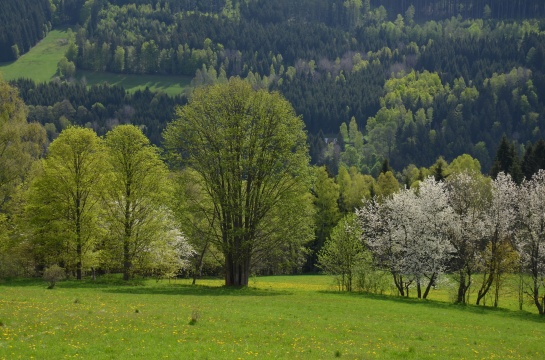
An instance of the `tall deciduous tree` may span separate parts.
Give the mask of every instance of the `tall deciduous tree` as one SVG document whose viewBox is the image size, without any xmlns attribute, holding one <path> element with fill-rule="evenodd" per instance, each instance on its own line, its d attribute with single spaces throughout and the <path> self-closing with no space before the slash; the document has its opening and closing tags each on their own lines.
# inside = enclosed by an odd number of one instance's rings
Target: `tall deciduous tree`
<svg viewBox="0 0 545 360">
<path fill-rule="evenodd" d="M 519 203 L 519 214 L 520 227 L 516 234 L 516 240 L 517 248 L 520 254 L 524 271 L 530 275 L 530 280 L 526 286 L 526 292 L 537 308 L 540 315 L 545 315 L 545 294 L 543 289 L 545 288 L 545 216 L 545 171 L 541 170 L 534 175 L 530 181 L 524 181 L 520 190 Z"/>
<path fill-rule="evenodd" d="M 158 149 L 150 144 L 148 139 L 139 128 L 133 125 L 120 125 L 106 135 L 105 140 L 113 173 L 112 181 L 108 187 L 106 202 L 109 216 L 110 244 L 110 253 L 123 264 L 124 279 L 129 280 L 131 276 L 135 259 L 147 254 L 146 250 L 153 242 L 165 237 L 165 226 L 160 224 L 169 224 L 161 220 L 160 213 L 164 213 L 165 204 L 169 198 L 169 192 L 172 188 L 168 180 L 168 169 L 160 157 Z"/>
<path fill-rule="evenodd" d="M 221 229 L 220 236 L 215 239 L 225 258 L 225 285 L 247 286 L 254 251 L 262 245 L 260 234 L 265 229 L 277 207 L 300 198 L 308 169 L 308 152 L 303 122 L 295 113 L 290 104 L 278 93 L 269 93 L 263 90 L 255 91 L 248 83 L 233 77 L 228 83 L 198 89 L 193 93 L 190 103 L 177 111 L 177 119 L 168 126 L 165 135 L 167 146 L 200 175 L 207 195 L 212 199 L 214 216 Z M 282 222 L 278 222 L 278 226 L 284 226 Z M 292 229 L 298 229 L 291 224 Z"/>
<path fill-rule="evenodd" d="M 0 210 L 16 188 L 25 178 L 33 162 L 42 155 L 46 139 L 45 131 L 42 126 L 36 123 L 28 123 L 26 106 L 19 96 L 17 89 L 0 79 Z"/>
<path fill-rule="evenodd" d="M 68 127 L 50 145 L 47 157 L 43 162 L 43 173 L 37 177 L 32 185 L 29 196 L 31 216 L 36 226 L 34 236 L 37 242 L 47 248 L 46 252 L 56 252 L 59 257 L 56 261 L 63 261 L 66 268 L 75 270 L 77 279 L 81 279 L 83 269 L 87 266 L 92 266 L 91 259 L 99 232 L 98 219 L 100 204 L 110 169 L 103 143 L 93 130 L 79 127 Z"/>
<path fill-rule="evenodd" d="M 309 270 L 316 270 L 315 267 L 318 254 L 333 229 L 341 217 L 338 204 L 340 194 L 339 185 L 335 183 L 334 179 L 330 178 L 325 167 L 320 167 L 315 169 L 315 173 L 314 182 L 312 188 L 312 192 L 314 196 L 315 218 L 315 230 L 316 234 L 314 242 L 311 245 L 311 253 Z"/>
<path fill-rule="evenodd" d="M 485 211 L 490 201 L 490 181 L 478 172 L 460 172 L 454 171 L 447 181 L 449 203 L 453 211 L 453 215 L 449 228 L 449 239 L 455 253 L 449 267 L 458 283 L 456 302 L 465 304 L 468 300 L 468 292 L 473 280 L 473 275 L 477 272 L 479 261 L 479 254 L 480 244 L 485 232 Z"/>
<path fill-rule="evenodd" d="M 481 253 L 481 269 L 482 276 L 478 291 L 476 304 L 479 305 L 498 278 L 508 270 L 503 265 L 511 256 L 508 250 L 513 239 L 515 227 L 516 211 L 513 204 L 516 204 L 517 196 L 517 186 L 510 176 L 500 172 L 492 183 L 492 196 L 485 213 L 485 226 L 484 239 L 486 242 L 486 247 Z"/>
</svg>

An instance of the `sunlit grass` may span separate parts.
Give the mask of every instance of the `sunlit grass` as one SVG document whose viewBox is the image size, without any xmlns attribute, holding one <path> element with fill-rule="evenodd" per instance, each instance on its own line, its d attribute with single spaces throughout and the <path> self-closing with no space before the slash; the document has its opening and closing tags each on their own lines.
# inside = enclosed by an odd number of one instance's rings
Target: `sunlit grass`
<svg viewBox="0 0 545 360">
<path fill-rule="evenodd" d="M 106 83 L 110 85 L 115 85 L 124 87 L 127 91 L 132 92 L 139 90 L 144 90 L 147 86 L 151 92 L 163 92 L 171 96 L 183 94 L 185 90 L 190 84 L 191 78 L 186 76 L 150 75 L 122 74 L 118 74 L 103 72 L 78 71 L 76 77 L 80 82 L 84 77 L 88 86 Z"/>
<path fill-rule="evenodd" d="M 28 52 L 20 57 L 17 61 L 8 63 L 0 63 L 0 72 L 4 80 L 11 80 L 23 77 L 34 80 L 36 82 L 45 82 L 49 81 L 55 76 L 57 69 L 57 65 L 59 61 L 64 55 L 68 46 L 68 34 L 66 29 L 57 29 L 49 32 L 47 36 Z"/>
<path fill-rule="evenodd" d="M 537 315 L 525 312 L 469 306 L 460 306 L 433 300 L 426 301 L 389 296 L 337 293 L 332 278 L 326 276 L 281 276 L 252 278 L 249 288 L 231 289 L 223 287 L 221 280 L 200 280 L 196 286 L 190 286 L 190 280 L 163 281 L 145 280 L 122 286 L 115 281 L 60 282 L 54 290 L 46 290 L 46 284 L 38 280 L 0 283 L 0 359 L 49 359 L 72 358 L 112 359 L 144 358 L 233 359 L 269 358 L 292 359 L 318 359 L 338 357 L 352 359 L 533 359 L 541 357 L 545 332 L 545 321 Z M 199 318 L 191 325 L 192 316 L 196 311 Z"/>
<path fill-rule="evenodd" d="M 27 78 L 39 83 L 50 81 L 56 77 L 57 64 L 64 55 L 68 46 L 68 34 L 67 29 L 57 29 L 49 32 L 47 36 L 27 53 L 23 55 L 16 61 L 8 63 L 0 63 L 0 76 L 7 81 L 19 78 Z M 143 90 L 147 87 L 154 92 L 163 92 L 171 96 L 182 94 L 190 84 L 191 78 L 186 76 L 152 75 L 118 74 L 103 72 L 96 72 L 79 70 L 76 75 L 76 82 L 84 79 L 89 86 L 106 83 L 124 87 L 127 91 L 132 92 Z"/>
</svg>

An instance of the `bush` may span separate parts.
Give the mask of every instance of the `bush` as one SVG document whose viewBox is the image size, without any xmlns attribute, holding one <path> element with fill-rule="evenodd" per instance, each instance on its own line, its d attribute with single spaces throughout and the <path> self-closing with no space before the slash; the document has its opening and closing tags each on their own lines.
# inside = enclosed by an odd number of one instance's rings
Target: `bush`
<svg viewBox="0 0 545 360">
<path fill-rule="evenodd" d="M 50 267 L 45 269 L 43 276 L 44 280 L 48 282 L 49 284 L 48 289 L 53 289 L 56 283 L 57 282 L 62 280 L 66 278 L 65 270 L 61 267 L 57 265 L 54 265 Z"/>
</svg>

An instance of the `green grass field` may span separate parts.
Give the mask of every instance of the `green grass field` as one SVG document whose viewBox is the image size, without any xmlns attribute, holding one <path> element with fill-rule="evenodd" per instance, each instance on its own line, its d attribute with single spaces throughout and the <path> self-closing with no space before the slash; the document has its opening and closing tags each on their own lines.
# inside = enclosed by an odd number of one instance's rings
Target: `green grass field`
<svg viewBox="0 0 545 360">
<path fill-rule="evenodd" d="M 4 80 L 11 80 L 23 77 L 31 79 L 38 83 L 51 81 L 56 75 L 57 64 L 64 55 L 68 45 L 68 36 L 67 29 L 60 29 L 56 30 L 52 30 L 40 43 L 35 46 L 27 53 L 21 56 L 17 61 L 9 63 L 0 63 L 0 73 Z M 83 71 L 78 71 L 76 77 L 80 82 L 84 77 L 88 85 L 101 84 L 106 82 L 112 85 L 117 85 L 122 86 L 130 92 L 149 87 L 151 91 L 162 91 L 172 96 L 182 93 L 186 87 L 190 85 L 191 78 L 183 76 L 139 75 L 116 74 L 99 72 Z"/>
<path fill-rule="evenodd" d="M 9 63 L 0 63 L 0 72 L 5 80 L 11 80 L 22 77 L 32 79 L 36 82 L 45 82 L 49 81 L 55 76 L 59 60 L 63 57 L 68 45 L 67 33 L 67 29 L 51 30 L 46 37 L 35 46 L 27 53 L 22 55 L 17 61 Z"/>
<path fill-rule="evenodd" d="M 150 75 L 117 74 L 111 73 L 103 73 L 79 70 L 76 75 L 79 81 L 84 77 L 88 85 L 93 85 L 105 83 L 112 85 L 122 86 L 131 93 L 138 90 L 144 90 L 147 86 L 151 91 L 158 92 L 163 92 L 171 96 L 178 95 L 184 92 L 185 88 L 189 86 L 192 78 L 180 76 Z"/>
<path fill-rule="evenodd" d="M 47 290 L 44 281 L 25 280 L 0 283 L 0 359 L 51 359 L 72 358 L 95 359 L 243 359 L 262 358 L 295 359 L 535 359 L 543 357 L 543 341 L 545 337 L 545 320 L 533 313 L 471 306 L 460 306 L 435 300 L 426 301 L 388 296 L 340 293 L 335 291 L 330 276 L 285 276 L 252 278 L 249 289 L 224 289 L 220 280 L 202 280 L 198 286 L 191 286 L 189 280 L 163 281 L 146 280 L 136 284 L 125 285 L 110 281 L 60 282 L 54 290 Z M 439 292 L 433 296 L 445 296 Z M 197 322 L 191 324 L 192 316 Z"/>
</svg>

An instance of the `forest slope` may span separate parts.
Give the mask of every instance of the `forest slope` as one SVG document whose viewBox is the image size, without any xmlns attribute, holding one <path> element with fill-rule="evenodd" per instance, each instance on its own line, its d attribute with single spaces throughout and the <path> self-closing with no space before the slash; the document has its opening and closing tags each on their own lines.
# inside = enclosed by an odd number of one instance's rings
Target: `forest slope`
<svg viewBox="0 0 545 360">
<path fill-rule="evenodd" d="M 518 143 L 522 154 L 526 142 L 534 142 L 543 137 L 545 129 L 544 100 L 538 95 L 545 93 L 545 36 L 542 19 L 545 9 L 541 1 L 497 1 L 490 5 L 481 0 L 434 1 L 282 0 L 273 2 L 261 0 L 245 1 L 136 0 L 86 1 L 73 0 L 65 3 L 54 1 L 53 23 L 79 23 L 71 39 L 65 59 L 81 70 L 127 74 L 157 74 L 193 77 L 192 86 L 225 81 L 229 76 L 240 76 L 258 86 L 280 91 L 303 117 L 307 127 L 312 158 L 315 163 L 326 163 L 324 134 L 336 136 L 341 125 L 354 117 L 367 145 L 356 165 L 362 172 L 368 172 L 387 158 L 395 169 L 401 170 L 410 163 L 429 167 L 440 155 L 450 160 L 463 153 L 468 153 L 479 159 L 486 172 L 490 167 L 499 141 L 504 134 Z M 172 113 L 164 112 L 165 116 L 158 119 L 157 128 L 148 130 L 155 142 Z M 89 121 L 75 114 L 61 114 L 74 123 L 84 124 Z M 55 103 L 36 103 L 23 92 L 23 97 L 30 105 L 51 106 Z M 53 121 L 36 114 L 35 119 L 44 123 Z M 72 108 L 77 109 L 82 103 L 72 99 Z M 341 140 L 336 153 L 346 150 Z M 40 91 L 50 91 L 46 85 Z M 115 116 L 112 110 L 106 118 Z M 126 117 L 123 121 L 135 121 Z"/>
</svg>

